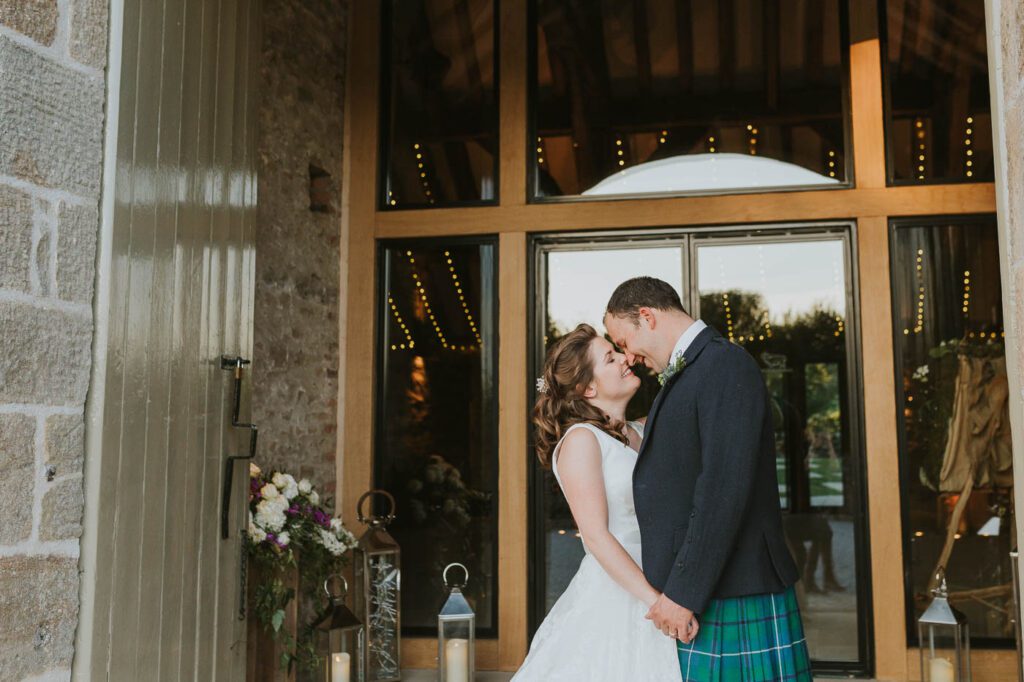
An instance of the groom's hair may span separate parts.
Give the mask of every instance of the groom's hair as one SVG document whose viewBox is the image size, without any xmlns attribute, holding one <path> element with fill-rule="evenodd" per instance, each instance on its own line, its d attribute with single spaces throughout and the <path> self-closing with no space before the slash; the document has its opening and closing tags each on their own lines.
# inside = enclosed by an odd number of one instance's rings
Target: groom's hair
<svg viewBox="0 0 1024 682">
<path fill-rule="evenodd" d="M 643 276 L 630 279 L 620 284 L 613 292 L 607 305 L 606 313 L 616 317 L 628 317 L 636 324 L 639 318 L 639 308 L 647 307 L 665 311 L 678 311 L 688 314 L 682 304 L 678 294 L 674 288 L 665 281 L 651 277 Z"/>
</svg>

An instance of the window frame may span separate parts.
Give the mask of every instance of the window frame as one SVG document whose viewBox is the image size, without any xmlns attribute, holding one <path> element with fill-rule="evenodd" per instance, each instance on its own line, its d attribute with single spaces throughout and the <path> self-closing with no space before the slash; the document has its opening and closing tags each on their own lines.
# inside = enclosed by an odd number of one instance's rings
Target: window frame
<svg viewBox="0 0 1024 682">
<path fill-rule="evenodd" d="M 906 622 L 906 647 L 918 647 L 917 617 L 913 599 L 914 589 L 911 567 L 911 549 L 909 508 L 905 502 L 910 484 L 914 477 L 910 469 L 907 438 L 907 421 L 902 408 L 906 401 L 902 380 L 905 368 L 900 343 L 903 336 L 896 298 L 898 294 L 893 274 L 896 267 L 896 247 L 897 233 L 900 229 L 919 227 L 925 228 L 960 224 L 967 225 L 990 219 L 995 226 L 996 217 L 994 213 L 920 215 L 911 217 L 890 218 L 888 225 L 892 303 L 893 370 L 894 376 L 897 428 L 897 453 L 899 468 L 900 508 L 900 526 L 902 549 L 902 570 L 904 589 L 904 610 Z M 1014 637 L 1004 638 L 987 638 L 979 643 L 971 642 L 971 650 L 1016 650 L 1017 644 Z"/>
<path fill-rule="evenodd" d="M 537 0 L 525 0 L 527 5 L 527 87 L 526 120 L 527 126 L 526 151 L 526 204 L 568 204 L 632 200 L 655 201 L 664 199 L 694 197 L 720 197 L 797 192 L 829 192 L 854 188 L 856 184 L 856 165 L 853 137 L 851 58 L 850 0 L 838 0 L 840 52 L 840 86 L 846 178 L 835 185 L 785 185 L 777 187 L 765 187 L 654 193 L 639 193 L 589 196 L 581 195 L 538 196 L 536 192 L 538 172 L 536 145 L 531 142 L 538 138 L 538 73 Z"/>
<path fill-rule="evenodd" d="M 494 102 L 493 125 L 495 148 L 493 168 L 494 197 L 490 199 L 461 200 L 437 202 L 432 205 L 427 203 L 390 205 L 388 201 L 392 175 L 391 154 L 391 118 L 393 99 L 390 87 L 392 81 L 391 34 L 394 5 L 398 0 L 384 0 L 381 5 L 378 29 L 379 69 L 378 77 L 379 87 L 377 107 L 379 131 L 377 142 L 376 197 L 376 211 L 393 212 L 447 208 L 483 207 L 496 206 L 501 203 L 501 160 L 502 150 L 501 127 L 501 28 L 500 24 L 501 16 L 500 0 L 490 0 L 493 7 Z"/>
<path fill-rule="evenodd" d="M 494 312 L 494 326 L 489 352 L 491 365 L 494 369 L 494 397 L 490 400 L 485 413 L 491 423 L 489 443 L 483 450 L 490 453 L 494 460 L 490 484 L 494 492 L 492 508 L 497 512 L 500 504 L 500 461 L 498 457 L 499 439 L 499 400 L 500 378 L 498 351 L 498 328 L 500 324 L 500 302 L 499 298 L 500 256 L 497 235 L 447 237 L 403 238 L 377 241 L 378 276 L 374 286 L 377 291 L 377 310 L 375 316 L 375 341 L 374 368 L 375 376 L 382 379 L 388 375 L 388 353 L 385 332 L 390 321 L 390 314 L 386 306 L 389 277 L 391 273 L 388 261 L 388 250 L 395 250 L 452 246 L 490 246 L 493 251 L 493 290 L 490 297 Z M 375 436 L 371 461 L 372 488 L 378 487 L 379 469 L 387 461 L 382 451 L 388 426 L 385 422 L 386 413 L 384 381 L 374 381 L 373 400 L 376 406 L 372 428 Z M 491 558 L 495 571 L 492 577 L 493 626 L 488 628 L 476 627 L 476 637 L 481 640 L 497 640 L 500 636 L 500 566 L 499 557 L 500 529 L 496 515 L 492 521 L 495 541 L 491 551 Z M 402 623 L 401 638 L 437 638 L 437 627 L 411 626 Z M 438 594 L 439 608 L 444 595 Z"/>
</svg>

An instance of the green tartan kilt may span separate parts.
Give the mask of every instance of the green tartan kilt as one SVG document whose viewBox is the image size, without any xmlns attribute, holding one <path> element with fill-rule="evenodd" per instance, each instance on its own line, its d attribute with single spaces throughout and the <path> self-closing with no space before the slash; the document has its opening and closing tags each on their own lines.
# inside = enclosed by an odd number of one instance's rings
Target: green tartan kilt
<svg viewBox="0 0 1024 682">
<path fill-rule="evenodd" d="M 696 639 L 690 644 L 676 643 L 683 682 L 749 682 L 772 681 L 801 682 L 812 680 L 808 650 L 794 589 L 790 587 L 785 592 L 712 600 L 703 614 L 698 617 L 700 628 Z"/>
</svg>

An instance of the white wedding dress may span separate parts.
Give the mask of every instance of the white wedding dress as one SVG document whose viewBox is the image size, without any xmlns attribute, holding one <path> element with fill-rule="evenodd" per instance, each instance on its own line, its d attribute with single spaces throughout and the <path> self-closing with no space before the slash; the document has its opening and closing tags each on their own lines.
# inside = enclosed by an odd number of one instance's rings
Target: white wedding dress
<svg viewBox="0 0 1024 682">
<path fill-rule="evenodd" d="M 664 635 L 645 617 L 648 607 L 615 582 L 584 546 L 586 553 L 575 576 L 536 632 L 525 661 L 513 678 L 513 682 L 673 682 L 681 679 L 675 640 Z M 565 435 L 579 427 L 593 431 L 601 447 L 604 484 L 607 501 L 609 530 L 639 566 L 641 562 L 640 533 L 633 502 L 632 474 L 637 458 L 637 452 L 594 426 L 579 423 L 569 428 Z M 561 486 L 557 466 L 557 456 L 561 441 L 552 455 L 552 471 Z M 630 422 L 630 426 L 643 436 L 643 425 Z"/>
</svg>

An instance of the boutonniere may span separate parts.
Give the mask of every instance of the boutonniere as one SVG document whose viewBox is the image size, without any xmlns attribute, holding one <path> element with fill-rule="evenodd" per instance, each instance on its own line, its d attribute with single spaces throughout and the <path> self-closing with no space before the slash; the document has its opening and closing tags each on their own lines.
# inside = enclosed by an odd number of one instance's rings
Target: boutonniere
<svg viewBox="0 0 1024 682">
<path fill-rule="evenodd" d="M 667 381 L 673 376 L 684 369 L 686 364 L 686 358 L 681 354 L 675 356 L 666 369 L 658 375 L 659 385 L 664 386 Z"/>
</svg>

